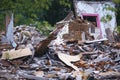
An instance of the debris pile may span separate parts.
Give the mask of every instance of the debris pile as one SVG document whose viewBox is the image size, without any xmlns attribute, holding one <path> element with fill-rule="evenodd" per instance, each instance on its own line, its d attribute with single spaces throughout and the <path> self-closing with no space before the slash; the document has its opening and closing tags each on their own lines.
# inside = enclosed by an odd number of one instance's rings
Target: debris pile
<svg viewBox="0 0 120 80">
<path fill-rule="evenodd" d="M 94 78 L 98 80 L 105 79 L 119 79 L 120 75 L 119 77 L 117 74 L 115 76 L 114 73 L 118 73 L 119 74 L 120 69 L 119 65 L 120 57 L 120 53 L 119 55 L 120 50 L 119 50 L 120 45 L 117 44 L 119 43 L 114 43 L 112 44 L 106 43 L 106 41 L 95 42 L 91 43 L 78 44 L 78 42 L 74 41 L 69 41 L 71 42 L 66 42 L 65 44 L 58 47 L 57 45 L 57 47 L 54 54 L 57 54 L 58 56 L 61 60 L 62 61 L 67 65 L 71 67 L 76 71 L 80 72 L 84 72 L 85 74 L 89 73 L 88 75 L 93 77 L 94 75 Z M 111 74 L 106 74 L 109 73 Z M 82 75 L 77 75 L 80 76 Z M 79 78 L 78 80 L 80 80 Z M 85 78 L 84 80 L 86 80 Z M 69 56 L 70 55 L 72 56 Z M 87 78 L 88 80 L 88 77 Z M 113 77 L 115 78 L 112 78 Z"/>
<path fill-rule="evenodd" d="M 120 77 L 118 74 L 120 74 L 120 69 L 119 65 L 120 57 L 119 51 L 120 53 L 120 43 L 118 42 L 110 41 L 109 43 L 109 40 L 105 38 L 103 39 L 92 40 L 90 36 L 88 36 L 87 40 L 84 40 L 84 41 L 79 37 L 83 37 L 79 34 L 80 35 L 75 35 L 70 33 L 73 33 L 69 31 L 71 26 L 70 26 L 71 24 L 77 22 L 75 21 L 70 21 L 69 23 L 67 22 L 59 32 L 56 39 L 51 42 L 49 46 L 52 57 L 53 57 L 54 59 L 56 54 L 60 60 L 68 66 L 72 68 L 76 71 L 77 71 L 76 76 L 73 77 L 74 79 L 79 80 L 86 80 L 92 77 L 93 78 L 98 80 L 105 79 L 119 79 Z M 64 40 L 64 36 L 67 32 L 67 34 L 71 34 L 72 35 L 67 35 L 69 37 L 65 39 Z M 83 27 L 83 30 L 81 31 L 86 31 L 87 29 Z M 78 25 L 81 23 L 77 23 L 79 24 L 75 24 Z M 83 25 L 79 26 L 82 27 L 82 26 Z M 73 26 L 76 27 L 75 25 Z M 110 43 L 113 42 L 115 43 Z M 89 33 L 88 35 L 90 35 Z"/>
<path fill-rule="evenodd" d="M 18 48 L 25 48 L 24 44 L 25 45 L 26 43 L 26 47 L 29 43 L 30 44 L 34 47 L 36 47 L 37 44 L 44 39 L 46 38 L 43 36 L 42 35 L 35 27 L 31 26 L 22 25 L 20 26 L 15 27 L 14 32 L 14 37 L 15 41 L 18 45 Z M 23 44 L 23 45 L 22 46 L 22 44 Z"/>
<path fill-rule="evenodd" d="M 28 51 L 27 48 L 29 48 L 32 51 L 32 56 L 34 56 L 34 53 L 35 53 L 35 49 L 37 45 L 40 41 L 44 40 L 47 37 L 43 36 L 35 27 L 32 27 L 32 26 L 20 25 L 20 26 L 14 27 L 14 36 L 13 37 L 14 37 L 14 40 L 17 45 L 17 46 L 14 51 L 13 50 L 11 50 L 13 48 L 11 44 L 7 42 L 7 40 L 5 40 L 6 39 L 6 37 L 4 38 L 4 36 L 5 34 L 3 34 L 1 38 L 2 38 L 2 40 L 0 45 L 2 45 L 0 46 L 1 51 L 4 49 L 4 51 L 7 51 L 7 53 L 10 53 L 9 55 L 11 54 L 11 52 L 8 52 L 8 50 L 13 51 L 12 53 L 14 53 L 15 50 L 24 49 L 26 48 L 27 51 Z M 23 53 L 24 55 L 20 55 L 21 52 L 19 52 L 19 56 L 16 54 L 18 57 L 15 56 L 14 57 L 19 58 L 19 57 L 27 56 L 28 55 L 27 53 L 25 54 L 25 53 Z M 6 52 L 3 52 L 6 53 Z M 5 49 L 7 49 L 5 50 Z M 6 42 L 5 41 L 6 41 Z M 16 52 L 15 52 L 16 53 Z M 30 54 L 31 54 L 31 53 Z M 12 55 L 13 56 L 13 55 Z M 4 57 L 5 58 L 5 57 Z"/>
<path fill-rule="evenodd" d="M 3 54 L 6 54 L 6 58 L 4 61 L 4 56 L 0 61 L 0 78 L 2 79 L 17 80 L 65 80 L 104 80 L 119 80 L 120 76 L 120 43 L 118 42 L 110 43 L 106 38 L 104 39 L 100 39 L 98 34 L 95 39 L 85 30 L 89 30 L 89 26 L 87 22 L 80 19 L 78 20 L 79 19 L 76 20 L 62 21 L 58 26 L 47 38 L 43 38 L 39 32 L 38 31 L 34 31 L 35 27 L 28 27 L 20 26 L 15 28 L 14 37 L 15 41 L 18 45 L 16 49 L 17 49 L 15 54 L 18 56 L 18 51 L 24 52 L 24 56 L 23 58 L 23 54 L 19 53 L 22 55 L 22 59 L 21 57 L 14 58 L 10 58 L 10 56 L 13 53 L 12 50 L 9 56 L 7 52 Z M 33 57 L 32 62 L 28 63 L 29 62 L 27 58 L 31 57 L 27 57 L 28 53 L 31 55 L 37 54 L 38 56 L 40 55 L 41 57 Z M 79 33 L 78 32 L 81 28 L 82 24 L 85 25 Z M 73 30 L 73 27 L 77 27 L 72 24 L 76 23 L 75 25 L 79 26 Z M 28 51 L 26 52 L 19 50 L 21 49 L 26 51 L 26 48 Z M 31 50 L 28 50 L 29 47 Z M 28 44 L 29 46 L 28 48 L 27 46 Z"/>
</svg>

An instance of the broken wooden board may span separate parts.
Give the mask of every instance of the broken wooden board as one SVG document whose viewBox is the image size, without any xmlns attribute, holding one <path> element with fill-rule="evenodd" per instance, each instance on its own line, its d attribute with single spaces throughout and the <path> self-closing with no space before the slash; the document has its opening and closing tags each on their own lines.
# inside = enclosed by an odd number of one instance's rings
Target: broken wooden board
<svg viewBox="0 0 120 80">
<path fill-rule="evenodd" d="M 79 71 L 78 67 L 72 64 L 71 62 L 74 62 L 79 61 L 82 56 L 82 54 L 76 55 L 74 56 L 66 54 L 59 52 L 58 51 L 58 56 L 60 59 L 61 60 L 67 65 L 71 67 L 77 71 Z"/>
<path fill-rule="evenodd" d="M 103 38 L 103 39 L 96 40 L 88 41 L 86 39 L 85 43 L 93 43 L 98 42 L 107 41 L 108 39 L 107 38 Z"/>
<path fill-rule="evenodd" d="M 32 55 L 32 53 L 30 49 L 28 48 L 24 48 L 26 49 L 13 50 L 3 52 L 1 59 L 10 59 L 10 60 L 23 57 L 26 56 Z"/>
</svg>

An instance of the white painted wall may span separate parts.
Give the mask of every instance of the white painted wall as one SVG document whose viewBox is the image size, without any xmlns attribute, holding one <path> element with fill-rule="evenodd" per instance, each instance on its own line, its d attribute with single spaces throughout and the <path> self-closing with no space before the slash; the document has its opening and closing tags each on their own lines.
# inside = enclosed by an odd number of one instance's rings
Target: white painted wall
<svg viewBox="0 0 120 80">
<path fill-rule="evenodd" d="M 99 14 L 100 21 L 102 17 L 108 14 L 110 14 L 112 16 L 112 20 L 110 22 L 106 23 L 100 22 L 100 23 L 102 34 L 103 39 L 105 36 L 106 38 L 105 28 L 109 28 L 113 31 L 116 26 L 116 21 L 115 12 L 109 11 L 104 9 L 105 5 L 105 4 L 109 4 L 112 6 L 110 7 L 115 7 L 115 4 L 112 2 L 91 2 L 81 1 L 77 1 L 76 5 L 77 11 L 77 13 L 80 17 L 81 15 L 81 13 L 86 13 L 95 14 Z"/>
</svg>

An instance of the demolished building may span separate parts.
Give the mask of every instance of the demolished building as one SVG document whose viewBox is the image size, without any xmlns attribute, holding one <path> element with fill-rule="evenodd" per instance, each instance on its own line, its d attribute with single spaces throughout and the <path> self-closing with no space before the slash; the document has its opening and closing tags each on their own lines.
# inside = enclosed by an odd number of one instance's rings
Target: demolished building
<svg viewBox="0 0 120 80">
<path fill-rule="evenodd" d="M 119 68 L 120 62 L 120 53 L 119 55 L 120 49 L 120 43 L 109 43 L 108 39 L 104 36 L 104 33 L 105 29 L 107 28 L 102 27 L 104 30 L 103 32 L 100 26 L 96 27 L 94 26 L 99 24 L 95 24 L 91 21 L 87 20 L 84 19 L 84 15 L 83 17 L 79 16 L 75 19 L 74 16 L 72 12 L 70 12 L 67 16 L 66 18 L 61 21 L 56 23 L 56 29 L 50 33 L 50 35 L 46 38 L 41 40 L 42 36 L 40 36 L 39 32 L 36 31 L 34 27 L 26 26 L 19 26 L 15 28 L 14 37 L 15 35 L 15 40 L 18 44 L 19 42 L 18 50 L 20 50 L 21 52 L 20 48 L 26 48 L 28 44 L 33 44 L 31 45 L 35 47 L 31 49 L 35 51 L 34 53 L 37 55 L 37 59 L 35 56 L 30 64 L 26 64 L 26 61 L 23 61 L 23 59 L 16 59 L 16 55 L 14 59 L 10 57 L 8 61 L 0 61 L 3 64 L 0 67 L 2 70 L 0 70 L 2 74 L 4 68 L 4 66 L 9 66 L 9 65 L 5 63 L 9 63 L 12 68 L 8 69 L 9 73 L 7 74 L 17 74 L 17 76 L 19 76 L 14 78 L 21 79 L 19 78 L 23 79 L 44 80 L 104 80 L 108 79 L 110 80 L 117 79 L 119 80 L 120 76 L 120 66 Z M 7 76 L 1 74 L 0 77 L 5 77 Z M 95 20 L 98 19 L 98 16 L 95 16 Z M 31 51 L 28 55 L 32 55 L 33 55 Z M 26 52 L 22 51 L 24 53 L 28 53 L 28 49 Z M 16 65 L 18 68 L 20 69 L 16 69 Z M 16 73 L 14 73 L 10 71 L 14 71 Z M 25 54 L 26 55 L 22 55 L 22 57 L 27 55 Z M 24 44 L 28 42 L 26 45 Z M 9 77 L 6 78 L 10 79 Z M 18 53 L 18 51 L 15 52 Z"/>
<path fill-rule="evenodd" d="M 102 2 L 98 1 L 82 1 L 76 0 L 75 5 L 76 11 L 75 11 L 77 14 L 77 19 L 75 21 L 71 21 L 72 16 L 73 16 L 71 12 L 64 20 L 63 20 L 57 23 L 57 25 L 61 25 L 62 23 L 62 25 L 68 23 L 68 26 L 70 26 L 65 28 L 67 28 L 64 32 L 65 34 L 63 36 L 64 39 L 75 39 L 84 41 L 87 40 L 95 40 L 108 38 L 112 43 L 112 41 L 114 42 L 113 36 L 112 34 L 116 26 L 116 21 L 115 12 L 107 9 L 108 8 L 114 8 L 115 6 L 116 5 L 112 2 L 100 1 Z M 106 16 L 110 15 L 108 16 L 110 16 L 110 20 L 105 22 L 104 21 L 104 20 L 102 22 L 102 19 L 105 19 L 107 20 Z"/>
<path fill-rule="evenodd" d="M 107 37 L 106 30 L 106 29 L 110 28 L 109 29 L 113 32 L 116 26 L 116 20 L 115 11 L 113 10 L 111 10 L 115 8 L 115 4 L 113 2 L 109 1 L 79 1 L 79 0 L 75 2 L 77 15 L 81 17 L 82 19 L 90 21 L 94 24 L 95 28 L 95 30 L 97 33 L 98 34 L 99 34 L 101 38 Z M 92 29 L 91 32 L 92 33 L 94 33 Z M 108 21 L 108 17 L 110 18 Z M 97 30 L 99 31 L 96 31 Z"/>
</svg>

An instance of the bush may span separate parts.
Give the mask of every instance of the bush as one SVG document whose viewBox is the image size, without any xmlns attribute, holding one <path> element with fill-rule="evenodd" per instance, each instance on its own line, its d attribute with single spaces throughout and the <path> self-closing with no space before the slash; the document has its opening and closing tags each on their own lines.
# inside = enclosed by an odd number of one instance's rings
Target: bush
<svg viewBox="0 0 120 80">
<path fill-rule="evenodd" d="M 115 30 L 120 34 L 120 26 L 117 26 Z"/>
<path fill-rule="evenodd" d="M 40 31 L 40 33 L 46 36 L 48 36 L 50 32 L 54 29 L 54 27 L 50 25 L 47 21 L 39 22 L 38 21 L 36 22 L 35 23 L 36 28 Z"/>
</svg>

